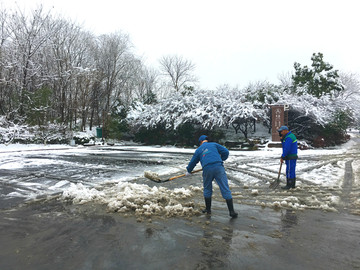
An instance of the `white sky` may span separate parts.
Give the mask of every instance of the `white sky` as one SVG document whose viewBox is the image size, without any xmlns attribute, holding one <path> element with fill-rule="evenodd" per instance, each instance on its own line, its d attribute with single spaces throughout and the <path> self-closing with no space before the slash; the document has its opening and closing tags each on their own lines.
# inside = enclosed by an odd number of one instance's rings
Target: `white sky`
<svg viewBox="0 0 360 270">
<path fill-rule="evenodd" d="M 60 14 L 77 22 L 87 29 L 96 34 L 112 33 L 118 30 L 129 34 L 138 55 L 142 56 L 148 66 L 158 67 L 158 59 L 162 56 L 172 54 L 180 55 L 196 64 L 195 74 L 199 79 L 199 83 L 202 88 L 213 89 L 222 84 L 243 87 L 252 82 L 265 80 L 277 84 L 279 75 L 293 72 L 293 65 L 295 61 L 303 65 L 310 65 L 312 53 L 323 52 L 325 61 L 333 65 L 335 69 L 346 72 L 360 73 L 360 39 L 358 33 L 360 21 L 358 0 L 304 0 L 300 1 L 288 0 L 226 0 L 222 1 L 206 0 L 184 0 L 180 1 L 164 0 L 106 0 L 100 1 L 82 0 L 0 0 L 3 7 L 14 8 L 16 4 L 23 10 L 35 9 L 41 2 L 46 9 L 53 7 L 55 14 Z"/>
</svg>

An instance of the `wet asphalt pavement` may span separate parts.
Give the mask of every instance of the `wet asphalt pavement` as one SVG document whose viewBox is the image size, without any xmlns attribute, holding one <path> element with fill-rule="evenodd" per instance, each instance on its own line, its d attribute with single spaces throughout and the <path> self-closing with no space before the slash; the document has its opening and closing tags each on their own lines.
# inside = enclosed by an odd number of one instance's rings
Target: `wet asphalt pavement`
<svg viewBox="0 0 360 270">
<path fill-rule="evenodd" d="M 107 213 L 105 208 L 90 205 L 82 206 L 66 205 L 54 199 L 25 205 L 14 210 L 1 211 L 1 224 L 0 269 L 156 269 L 338 269 L 360 269 L 360 256 L 359 252 L 360 240 L 359 217 L 343 213 L 326 213 L 316 210 L 296 212 L 289 210 L 274 211 L 270 209 L 261 209 L 249 206 L 235 205 L 240 217 L 230 220 L 223 203 L 216 203 L 211 217 L 199 216 L 188 218 L 172 218 L 168 219 L 154 218 L 150 221 L 138 222 L 135 217 L 124 217 L 116 213 Z"/>
<path fill-rule="evenodd" d="M 38 166 L 29 166 L 20 170 L 0 170 L 1 185 L 0 210 L 0 269 L 56 269 L 230 269 L 360 269 L 360 216 L 345 207 L 339 207 L 338 212 L 326 212 L 319 210 L 310 210 L 274 209 L 261 207 L 245 200 L 235 200 L 235 208 L 239 215 L 237 219 L 230 219 L 225 202 L 221 198 L 218 190 L 214 192 L 212 216 L 200 215 L 167 218 L 159 216 L 141 219 L 133 215 L 109 212 L 106 206 L 93 203 L 77 205 L 60 199 L 61 190 L 48 191 L 48 187 L 66 179 L 71 182 L 92 185 L 97 183 L 98 179 L 113 179 L 119 174 L 131 176 L 133 164 L 140 173 L 150 166 L 155 171 L 163 166 L 182 166 L 191 156 L 182 154 L 170 155 L 157 159 L 157 153 L 119 152 L 102 148 L 97 152 L 78 154 L 66 152 L 54 155 L 49 152 L 33 152 L 27 156 L 27 160 L 48 159 L 60 159 L 68 161 L 66 165 L 62 162 Z M 143 178 L 135 178 L 134 182 L 152 185 L 163 185 L 170 189 L 184 185 L 184 180 L 158 184 Z M 5 195 L 13 192 L 38 194 L 42 189 L 45 193 L 30 200 L 20 196 L 9 199 Z M 353 174 L 350 166 L 349 182 L 344 181 L 345 190 L 342 194 L 345 202 L 347 192 L 352 188 Z M 187 185 L 201 185 L 201 173 L 186 180 Z M 202 205 L 203 198 L 201 193 L 197 193 L 192 200 Z M 23 186 L 24 181 L 29 185 Z M 36 184 L 36 193 L 33 188 Z"/>
</svg>

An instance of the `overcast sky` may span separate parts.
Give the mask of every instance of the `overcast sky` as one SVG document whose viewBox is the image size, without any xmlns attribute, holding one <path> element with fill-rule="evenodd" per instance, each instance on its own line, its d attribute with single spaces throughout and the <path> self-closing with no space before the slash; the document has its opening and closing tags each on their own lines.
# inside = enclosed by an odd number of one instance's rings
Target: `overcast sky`
<svg viewBox="0 0 360 270">
<path fill-rule="evenodd" d="M 148 66 L 158 67 L 158 60 L 161 56 L 177 54 L 193 62 L 196 66 L 195 74 L 199 79 L 200 87 L 206 89 L 214 89 L 221 84 L 243 87 L 252 82 L 265 80 L 277 84 L 279 75 L 292 73 L 294 61 L 304 65 L 310 65 L 312 53 L 320 52 L 324 54 L 324 59 L 340 71 L 355 73 L 360 73 L 360 44 L 359 31 L 360 21 L 358 0 L 245 0 L 183 0 L 179 1 L 167 0 L 17 0 L 0 0 L 3 7 L 14 8 L 16 4 L 22 10 L 31 10 L 42 4 L 47 9 L 52 8 L 53 12 L 75 21 L 96 34 L 110 33 L 119 30 L 128 34 L 135 47 L 135 53 L 142 56 Z"/>
</svg>

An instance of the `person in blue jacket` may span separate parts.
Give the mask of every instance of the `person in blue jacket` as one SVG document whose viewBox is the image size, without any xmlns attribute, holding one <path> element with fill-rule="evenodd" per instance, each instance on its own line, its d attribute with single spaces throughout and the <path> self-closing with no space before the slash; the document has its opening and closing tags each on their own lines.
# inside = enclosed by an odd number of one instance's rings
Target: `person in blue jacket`
<svg viewBox="0 0 360 270">
<path fill-rule="evenodd" d="M 234 210 L 232 196 L 228 183 L 227 177 L 223 163 L 229 156 L 229 150 L 223 146 L 217 143 L 208 141 L 208 138 L 205 134 L 199 137 L 199 146 L 196 150 L 191 160 L 186 168 L 187 170 L 186 175 L 190 175 L 196 164 L 200 161 L 203 171 L 203 193 L 205 201 L 206 208 L 203 213 L 211 214 L 212 183 L 214 178 L 218 185 L 219 185 L 222 196 L 226 201 L 229 211 L 229 213 L 232 218 L 236 218 L 238 214 Z"/>
<path fill-rule="evenodd" d="M 286 168 L 286 176 L 287 182 L 286 186 L 282 187 L 282 189 L 286 189 L 295 188 L 296 180 L 296 175 L 295 171 L 296 167 L 296 161 L 298 157 L 297 153 L 298 151 L 297 139 L 295 135 L 291 132 L 287 126 L 281 126 L 278 130 L 280 138 L 281 138 L 282 148 L 281 162 L 282 164 L 285 160 Z"/>
</svg>

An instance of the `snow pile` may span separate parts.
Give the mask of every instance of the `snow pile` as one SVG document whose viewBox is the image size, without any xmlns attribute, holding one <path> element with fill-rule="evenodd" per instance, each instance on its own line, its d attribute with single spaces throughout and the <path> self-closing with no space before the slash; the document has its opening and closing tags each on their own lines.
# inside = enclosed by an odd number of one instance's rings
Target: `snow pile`
<svg viewBox="0 0 360 270">
<path fill-rule="evenodd" d="M 258 204 L 265 208 L 266 206 L 271 208 L 278 209 L 282 208 L 287 209 L 293 209 L 302 210 L 308 208 L 312 208 L 312 204 L 301 201 L 298 197 L 294 196 L 288 196 L 290 197 L 280 198 L 279 198 L 273 202 L 266 203 L 264 202 Z"/>
<path fill-rule="evenodd" d="M 115 187 L 108 188 L 101 191 L 94 188 L 87 188 L 80 184 L 72 184 L 68 189 L 63 192 L 62 198 L 68 200 L 72 200 L 73 203 L 82 204 L 90 202 L 96 202 L 106 204 L 109 211 L 124 213 L 133 213 L 137 216 L 143 216 L 147 217 L 156 216 L 188 216 L 199 215 L 200 211 L 195 209 L 195 204 L 191 199 L 196 192 L 201 192 L 202 188 L 191 186 L 188 189 L 184 188 L 175 188 L 173 191 L 164 187 L 149 187 L 149 185 L 124 182 L 121 182 Z"/>
<path fill-rule="evenodd" d="M 158 176 L 160 175 L 154 172 L 149 171 L 145 171 L 144 173 L 144 177 L 157 181 L 161 181 L 160 177 Z"/>
<path fill-rule="evenodd" d="M 333 207 L 336 206 L 339 202 L 339 197 L 335 196 L 326 196 L 321 198 L 314 195 L 309 196 L 305 197 L 299 197 L 304 194 L 299 194 L 300 196 L 298 197 L 295 195 L 284 198 L 280 203 L 280 206 L 284 208 L 299 209 L 301 210 L 306 209 L 318 209 L 326 211 L 336 212 L 337 210 Z"/>
<path fill-rule="evenodd" d="M 257 197 L 255 201 L 251 201 L 251 197 L 247 197 L 247 195 L 243 194 L 239 196 L 238 194 L 233 194 L 236 199 L 242 198 L 241 202 L 250 205 L 256 205 L 260 206 L 264 208 L 267 207 L 275 209 L 289 209 L 296 210 L 315 209 L 332 212 L 336 212 L 337 211 L 336 207 L 340 206 L 340 197 L 329 193 L 316 192 L 319 194 L 312 194 L 311 189 L 305 188 L 297 188 L 290 191 L 283 191 L 281 192 L 275 191 L 271 194 L 262 195 Z M 249 195 L 254 196 L 252 191 L 251 191 Z M 289 193 L 291 194 L 289 197 Z"/>
<path fill-rule="evenodd" d="M 75 184 L 71 183 L 70 187 L 65 190 L 62 195 L 63 199 L 67 199 L 71 198 L 74 204 L 82 204 L 86 203 L 90 201 L 102 201 L 105 196 L 106 196 L 105 192 L 99 191 L 94 188 L 89 189 L 82 184 L 81 183 Z"/>
</svg>

